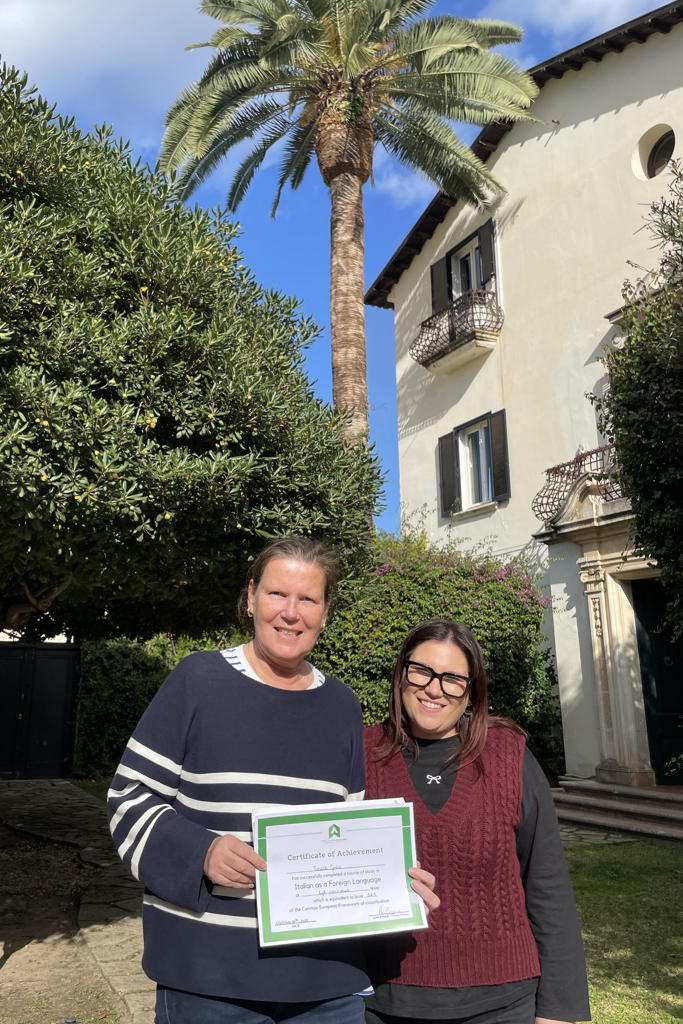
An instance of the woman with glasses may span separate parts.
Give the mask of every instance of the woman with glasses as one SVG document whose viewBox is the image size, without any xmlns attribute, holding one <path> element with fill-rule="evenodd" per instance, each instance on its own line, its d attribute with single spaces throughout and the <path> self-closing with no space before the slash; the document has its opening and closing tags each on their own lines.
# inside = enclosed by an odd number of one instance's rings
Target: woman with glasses
<svg viewBox="0 0 683 1024">
<path fill-rule="evenodd" d="M 525 745 L 525 733 L 510 721 L 489 715 L 486 678 L 481 649 L 470 630 L 450 620 L 432 620 L 415 627 L 404 641 L 393 675 L 388 718 L 383 725 L 365 730 L 367 798 L 401 797 L 413 803 L 420 864 L 434 875 L 442 906 L 430 916 L 430 930 L 367 944 L 368 969 L 375 991 L 366 1000 L 366 1024 L 415 1024 L 422 1021 L 448 1021 L 454 1024 L 559 1024 L 590 1020 L 585 963 L 579 923 L 564 857 L 550 788 L 538 763 Z"/>
</svg>

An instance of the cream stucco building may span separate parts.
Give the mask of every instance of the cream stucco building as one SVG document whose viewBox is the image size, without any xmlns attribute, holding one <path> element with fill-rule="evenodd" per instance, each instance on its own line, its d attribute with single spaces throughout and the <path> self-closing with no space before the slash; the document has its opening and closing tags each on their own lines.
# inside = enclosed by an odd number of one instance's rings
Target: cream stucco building
<svg viewBox="0 0 683 1024">
<path fill-rule="evenodd" d="M 542 124 L 489 125 L 472 145 L 508 191 L 488 209 L 475 209 L 438 194 L 367 293 L 368 303 L 394 308 L 395 321 L 401 499 L 410 509 L 426 505 L 428 533 L 437 540 L 450 529 L 471 542 L 489 541 L 498 552 L 529 551 L 546 565 L 545 580 L 554 601 L 547 628 L 557 659 L 568 774 L 636 787 L 665 783 L 664 761 L 683 749 L 683 731 L 673 734 L 683 710 L 683 657 L 654 627 L 659 611 L 655 566 L 627 559 L 631 518 L 628 500 L 596 473 L 608 472 L 615 458 L 598 431 L 596 413 L 586 394 L 601 395 L 606 382 L 600 356 L 618 339 L 623 280 L 655 265 L 658 258 L 642 221 L 649 205 L 666 192 L 668 159 L 683 156 L 683 8 L 673 3 L 548 61 L 530 71 L 542 89 L 532 111 Z"/>
</svg>

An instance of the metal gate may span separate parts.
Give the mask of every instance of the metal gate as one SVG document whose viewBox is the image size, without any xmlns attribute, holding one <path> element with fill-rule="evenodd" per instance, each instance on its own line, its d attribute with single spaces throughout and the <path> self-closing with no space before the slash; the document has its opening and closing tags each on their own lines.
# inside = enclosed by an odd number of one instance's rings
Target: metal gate
<svg viewBox="0 0 683 1024">
<path fill-rule="evenodd" d="M 77 644 L 61 643 L 26 644 L 2 642 L 0 646 L 0 778 L 59 778 L 68 774 L 73 753 L 77 669 L 79 648 Z"/>
</svg>

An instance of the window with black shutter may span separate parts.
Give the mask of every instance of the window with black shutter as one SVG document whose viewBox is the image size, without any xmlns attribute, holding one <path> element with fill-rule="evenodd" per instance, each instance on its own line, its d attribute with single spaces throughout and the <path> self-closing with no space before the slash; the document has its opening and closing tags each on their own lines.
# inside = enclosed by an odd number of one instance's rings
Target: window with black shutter
<svg viewBox="0 0 683 1024">
<path fill-rule="evenodd" d="M 446 517 L 459 508 L 459 499 L 456 436 L 455 431 L 451 432 L 439 438 L 438 443 L 439 470 L 440 478 L 441 515 Z"/>
<path fill-rule="evenodd" d="M 479 229 L 479 243 L 480 259 L 481 279 L 482 285 L 485 285 L 495 273 L 494 258 L 493 231 L 493 222 L 491 219 Z"/>
<path fill-rule="evenodd" d="M 495 277 L 494 230 L 493 219 L 489 220 L 461 242 L 444 257 L 431 266 L 432 314 L 436 313 L 443 309 L 451 302 L 472 289 L 486 288 L 487 284 Z"/>
<path fill-rule="evenodd" d="M 500 410 L 494 413 L 487 413 L 476 419 L 457 427 L 450 433 L 439 438 L 439 461 L 441 500 L 441 514 L 446 517 L 457 511 L 462 511 L 492 502 L 504 501 L 510 497 L 509 473 L 505 410 Z"/>
<path fill-rule="evenodd" d="M 510 492 L 505 410 L 501 410 L 488 416 L 491 472 L 491 500 L 501 501 L 509 498 Z"/>
<path fill-rule="evenodd" d="M 432 307 L 432 314 L 437 313 L 448 305 L 450 300 L 450 293 L 448 277 L 447 259 L 444 257 L 431 267 Z"/>
</svg>

